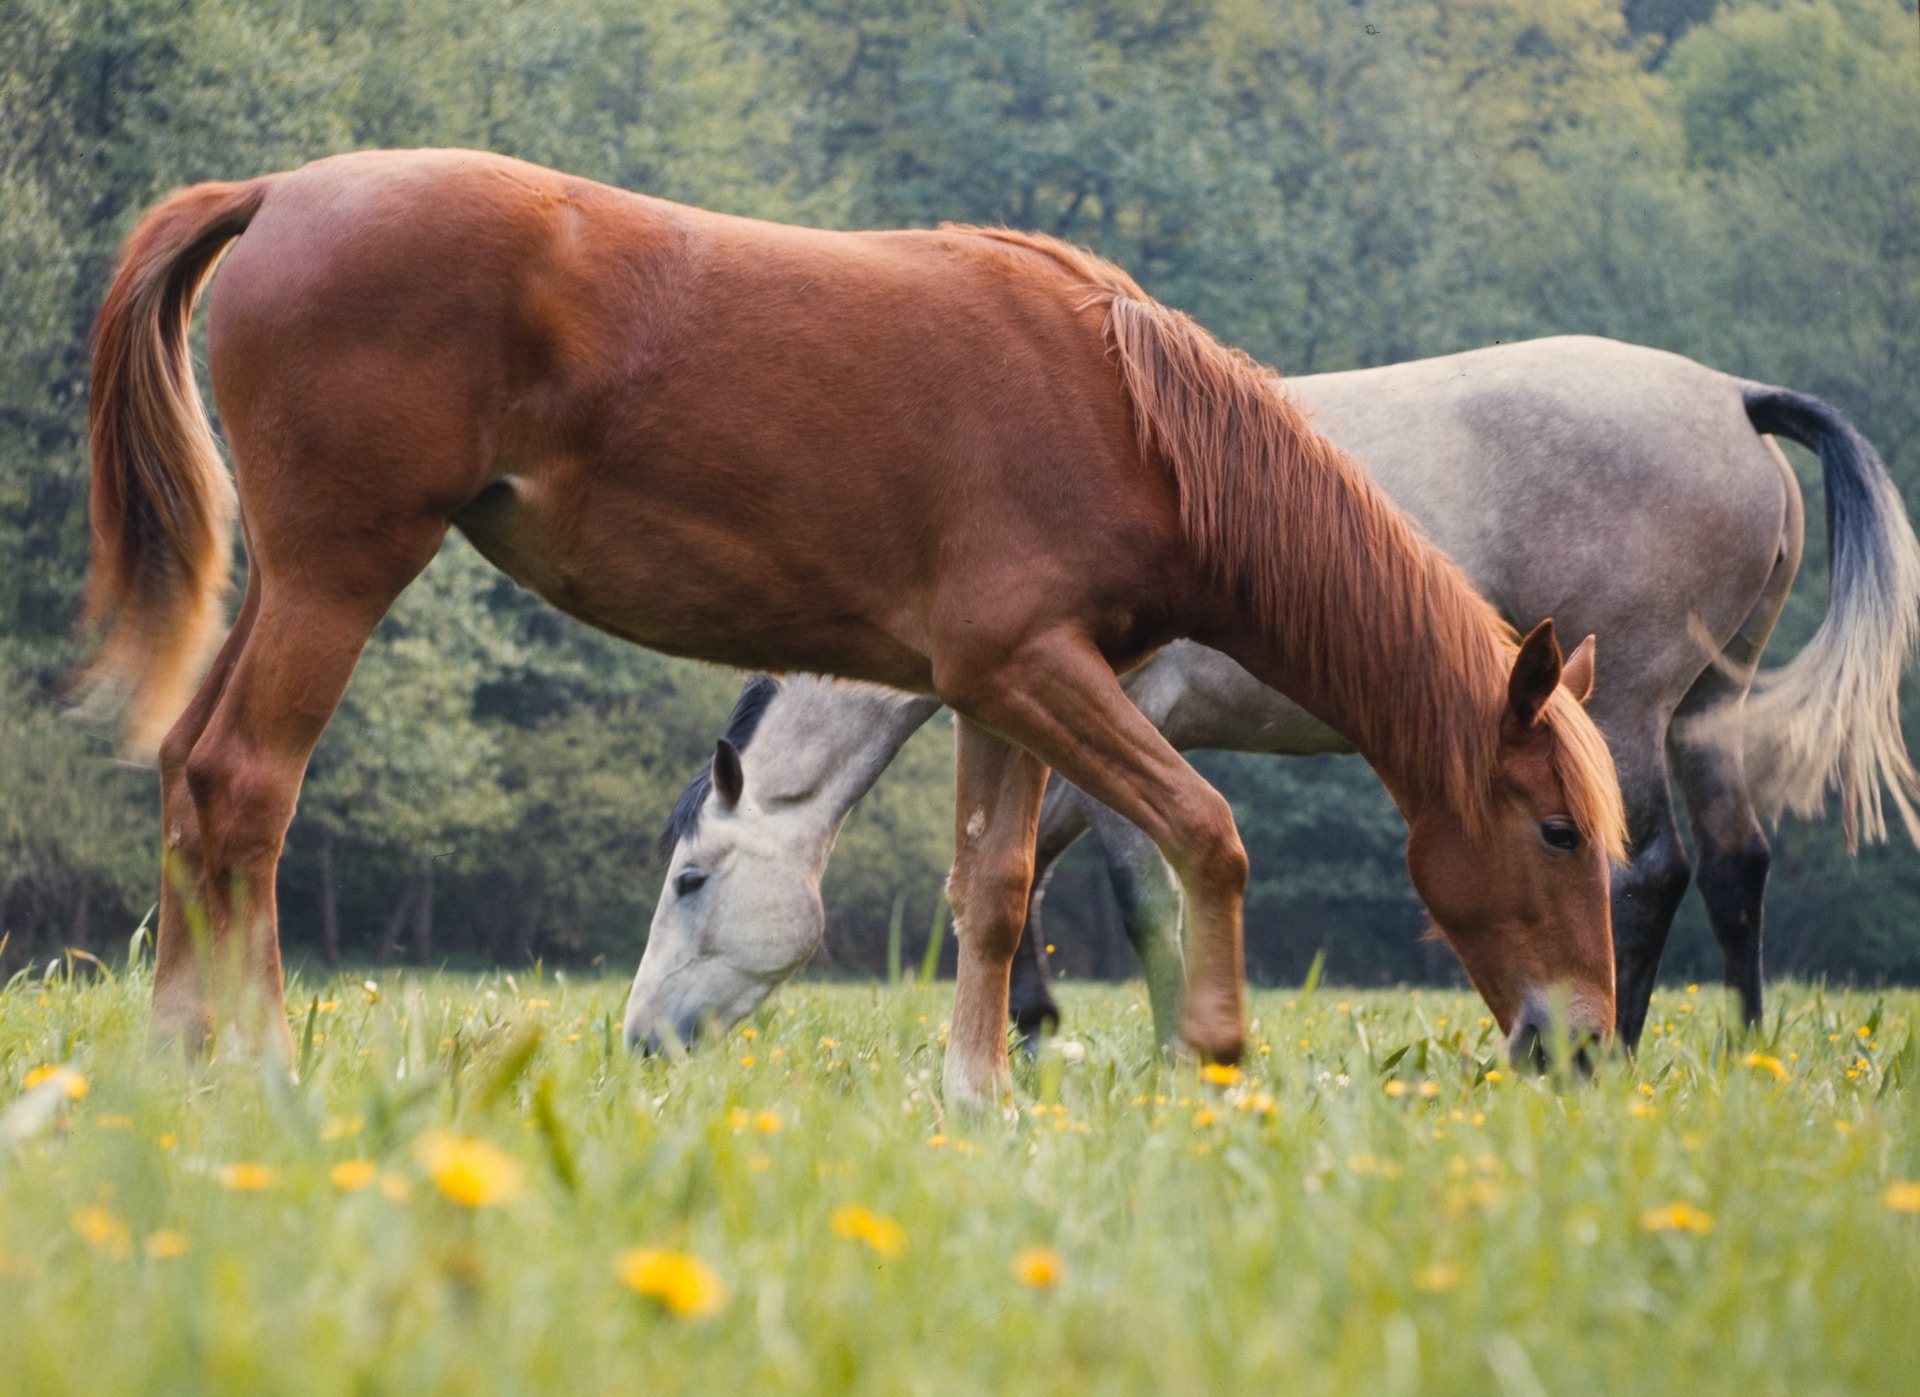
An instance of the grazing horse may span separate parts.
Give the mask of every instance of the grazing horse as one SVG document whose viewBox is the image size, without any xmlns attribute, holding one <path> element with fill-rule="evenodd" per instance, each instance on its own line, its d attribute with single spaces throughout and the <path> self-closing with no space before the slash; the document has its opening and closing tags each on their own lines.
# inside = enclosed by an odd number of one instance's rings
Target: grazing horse
<svg viewBox="0 0 1920 1397">
<path fill-rule="evenodd" d="M 1537 1035 L 1561 986 L 1574 1034 L 1608 1034 L 1614 1013 L 1607 879 L 1625 840 L 1619 786 L 1600 732 L 1565 686 L 1554 628 L 1544 622 L 1523 643 L 1351 460 L 1312 430 L 1275 376 L 1149 298 L 1119 269 L 1057 241 L 994 230 L 828 233 L 697 211 L 481 152 L 411 151 L 349 154 L 248 182 L 194 186 L 147 213 L 131 237 L 96 326 L 92 411 L 94 548 L 88 615 L 109 628 L 93 676 L 128 691 L 130 744 L 159 748 L 165 866 L 152 1017 L 158 1038 L 199 1043 L 226 1024 L 286 1043 L 274 893 L 276 865 L 307 762 L 369 634 L 455 526 L 504 572 L 573 616 L 659 651 L 748 667 L 821 671 L 937 695 L 958 713 L 954 906 L 960 960 L 944 1083 L 955 1104 L 988 1107 L 1009 1089 L 1004 1015 L 1049 767 L 1147 831 L 1181 880 L 1191 927 L 1181 1038 L 1203 1057 L 1235 1059 L 1245 1037 L 1240 912 L 1248 867 L 1229 809 L 1126 698 L 1115 676 L 1175 637 L 1204 638 L 1340 732 L 1373 763 L 1409 818 L 1414 882 L 1507 1031 Z M 190 700 L 225 588 L 233 495 L 192 380 L 187 328 L 197 291 L 225 250 L 209 305 L 208 352 L 250 564 L 237 620 Z M 714 789 L 739 795 L 724 761 Z"/>
<path fill-rule="evenodd" d="M 1620 1034 L 1630 1046 L 1640 1035 L 1669 925 L 1690 877 L 1669 788 L 1670 763 L 1690 815 L 1699 887 L 1748 1022 L 1761 1016 L 1761 909 L 1770 853 L 1759 816 L 1816 807 L 1827 788 L 1837 789 L 1849 837 L 1883 835 L 1882 784 L 1910 829 L 1914 778 L 1898 723 L 1897 689 L 1920 616 L 1920 549 L 1881 459 L 1836 410 L 1810 397 L 1744 382 L 1669 353 L 1587 337 L 1557 337 L 1371 370 L 1296 378 L 1288 385 L 1324 433 L 1356 455 L 1507 616 L 1525 627 L 1547 614 L 1608 641 L 1590 711 L 1606 733 L 1621 775 L 1634 846 L 1613 887 Z M 721 809 L 704 770 L 676 806 L 663 842 L 669 868 L 628 1007 L 629 1034 L 666 1023 L 687 1040 L 704 1019 L 730 1024 L 811 957 L 825 930 L 818 883 L 843 817 L 938 703 L 858 685 L 792 676 L 751 681 L 725 740 L 743 752 L 749 802 Z M 1013 970 L 1012 1011 L 1029 1044 L 1057 1011 L 1047 988 L 1038 913 L 1053 862 L 1089 827 L 1100 843 L 1163 1037 L 1172 1032 L 1182 981 L 1179 895 L 1155 849 L 1125 821 L 1056 777 L 1042 809 L 1034 895 Z M 1123 677 L 1126 693 L 1174 746 L 1297 755 L 1348 749 L 1340 736 L 1218 652 L 1180 640 Z M 1816 449 L 1827 485 L 1832 562 L 1830 611 L 1808 646 L 1743 698 L 1801 559 L 1801 491 L 1767 431 Z"/>
</svg>

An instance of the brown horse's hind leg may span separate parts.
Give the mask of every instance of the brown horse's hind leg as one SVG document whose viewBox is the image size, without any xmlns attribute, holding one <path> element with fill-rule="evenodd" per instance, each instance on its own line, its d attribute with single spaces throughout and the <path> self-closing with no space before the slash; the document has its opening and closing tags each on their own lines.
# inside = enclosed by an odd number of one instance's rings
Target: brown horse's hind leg
<svg viewBox="0 0 1920 1397">
<path fill-rule="evenodd" d="M 209 713 L 184 762 L 184 779 L 199 827 L 199 897 L 206 916 L 206 954 L 199 967 L 207 987 L 190 1015 L 185 995 L 163 1002 L 156 983 L 156 1032 L 237 1030 L 242 1043 L 256 1043 L 272 1051 L 291 1051 L 284 1009 L 274 884 L 282 845 L 311 752 L 344 691 L 362 647 L 397 594 L 431 558 L 445 529 L 436 520 L 416 527 L 390 526 L 387 537 L 402 556 L 373 558 L 332 550 L 316 528 L 308 567 L 278 575 L 256 558 L 258 602 Z M 162 929 L 178 942 L 181 928 Z"/>
<path fill-rule="evenodd" d="M 1022 745 L 1090 796 L 1140 828 L 1165 855 L 1185 890 L 1191 935 L 1187 947 L 1189 978 L 1180 1036 L 1187 1048 L 1210 1059 L 1236 1061 L 1244 1045 L 1241 907 L 1247 879 L 1247 861 L 1227 802 L 1203 780 L 1128 699 L 1107 663 L 1083 636 L 1054 634 L 1015 647 L 995 648 L 993 665 L 968 665 L 955 656 L 936 656 L 936 688 L 951 706 Z"/>
<path fill-rule="evenodd" d="M 195 936 L 205 928 L 204 865 L 199 820 L 187 783 L 187 760 L 220 699 L 257 614 L 260 591 L 257 572 L 250 572 L 240 612 L 214 663 L 195 696 L 162 743 L 159 754 L 162 816 L 162 873 L 149 1044 L 153 1050 L 176 1046 L 197 1053 L 214 1027 Z"/>
<path fill-rule="evenodd" d="M 1010 1089 L 1006 1030 L 1011 964 L 1020 935 L 1033 878 L 1036 835 L 1048 771 L 1038 760 L 961 716 L 957 722 L 955 855 L 947 893 L 954 914 L 958 955 L 954 1009 L 943 1081 L 948 1104 L 963 1108 L 990 1108 Z"/>
</svg>

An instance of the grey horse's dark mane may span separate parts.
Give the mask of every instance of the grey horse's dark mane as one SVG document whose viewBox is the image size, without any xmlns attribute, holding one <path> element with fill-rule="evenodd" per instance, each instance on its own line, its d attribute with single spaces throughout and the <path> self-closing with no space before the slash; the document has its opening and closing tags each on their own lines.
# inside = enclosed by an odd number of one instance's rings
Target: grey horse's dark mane
<svg viewBox="0 0 1920 1397">
<path fill-rule="evenodd" d="M 782 687 L 781 681 L 769 674 L 755 674 L 749 678 L 735 704 L 721 737 L 743 753 L 755 734 L 769 706 Z M 675 803 L 658 845 L 661 857 L 667 860 L 678 843 L 696 830 L 712 783 L 712 762 L 710 758 L 692 778 Z"/>
</svg>

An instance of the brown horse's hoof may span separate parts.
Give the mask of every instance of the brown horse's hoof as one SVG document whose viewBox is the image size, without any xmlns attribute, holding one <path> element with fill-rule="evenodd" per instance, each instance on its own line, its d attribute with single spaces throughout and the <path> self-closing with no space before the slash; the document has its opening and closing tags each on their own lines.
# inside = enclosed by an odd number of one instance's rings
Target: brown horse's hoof
<svg viewBox="0 0 1920 1397">
<path fill-rule="evenodd" d="M 1245 1051 L 1245 1033 L 1238 1019 L 1204 1019 L 1191 1015 L 1181 1029 L 1176 1051 L 1183 1055 L 1190 1055 L 1203 1062 L 1233 1065 L 1238 1063 Z"/>
</svg>

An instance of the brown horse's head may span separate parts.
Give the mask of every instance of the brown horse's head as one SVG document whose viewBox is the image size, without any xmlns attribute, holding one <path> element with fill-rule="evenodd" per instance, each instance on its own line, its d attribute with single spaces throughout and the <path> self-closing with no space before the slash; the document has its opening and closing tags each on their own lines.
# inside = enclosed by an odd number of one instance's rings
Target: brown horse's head
<svg viewBox="0 0 1920 1397">
<path fill-rule="evenodd" d="M 1618 785 L 1604 740 L 1581 706 L 1593 687 L 1594 641 L 1589 636 L 1564 663 L 1550 620 L 1530 633 L 1513 663 L 1500 730 L 1490 803 L 1474 828 L 1442 800 L 1410 810 L 1409 869 L 1439 934 L 1452 946 L 1500 1024 L 1516 1059 L 1540 1059 L 1552 1020 L 1551 1006 L 1563 993 L 1572 1040 L 1605 1039 L 1612 1031 L 1615 1013 L 1614 957 L 1610 921 L 1609 862 L 1623 854 L 1624 830 Z"/>
</svg>

